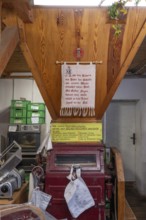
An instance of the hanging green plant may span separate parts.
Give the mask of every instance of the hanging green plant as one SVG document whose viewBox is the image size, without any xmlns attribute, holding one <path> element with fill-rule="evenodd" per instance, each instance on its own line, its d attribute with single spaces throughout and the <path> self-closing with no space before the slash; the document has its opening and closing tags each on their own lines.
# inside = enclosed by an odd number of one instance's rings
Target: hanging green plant
<svg viewBox="0 0 146 220">
<path fill-rule="evenodd" d="M 114 35 L 115 33 L 115 37 L 119 37 L 120 33 L 121 35 L 122 29 L 122 25 L 120 24 L 113 24 L 112 26 L 115 31 Z"/>
<path fill-rule="evenodd" d="M 112 27 L 114 30 L 114 37 L 117 38 L 119 37 L 122 31 L 122 26 L 119 21 L 123 21 L 125 19 L 127 12 L 128 12 L 126 6 L 125 8 L 125 4 L 130 0 L 119 0 L 115 2 L 108 8 L 108 15 L 110 19 L 114 21 L 114 25 L 113 23 Z M 138 1 L 140 0 L 136 0 Z"/>
<path fill-rule="evenodd" d="M 110 19 L 119 20 L 123 18 L 127 13 L 127 9 L 125 7 L 125 3 L 126 5 L 127 1 L 120 0 L 118 1 L 113 3 L 108 9 L 108 14 Z"/>
<path fill-rule="evenodd" d="M 109 8 L 108 6 L 108 15 L 110 19 L 115 21 L 115 25 L 114 23 L 112 26 L 115 31 L 115 35 L 116 37 L 120 36 L 120 35 L 122 31 L 122 25 L 120 25 L 120 21 L 123 21 L 125 17 L 128 12 L 127 8 L 125 6 L 127 2 L 132 1 L 130 0 L 117 0 L 117 1 L 113 3 Z M 135 5 L 138 6 L 138 5 L 141 0 L 135 0 Z"/>
</svg>

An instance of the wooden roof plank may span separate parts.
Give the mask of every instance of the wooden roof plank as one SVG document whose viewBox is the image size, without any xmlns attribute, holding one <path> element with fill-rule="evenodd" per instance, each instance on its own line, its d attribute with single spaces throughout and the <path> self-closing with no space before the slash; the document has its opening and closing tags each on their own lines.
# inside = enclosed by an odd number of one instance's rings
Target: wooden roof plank
<svg viewBox="0 0 146 220">
<path fill-rule="evenodd" d="M 100 119 L 102 118 L 104 113 L 108 106 L 119 85 L 125 74 L 132 61 L 136 54 L 138 50 L 146 35 L 146 20 L 145 20 L 143 25 L 134 43 L 133 44 L 129 53 L 121 66 L 119 73 L 116 79 L 108 92 L 107 96 L 106 96 L 100 109 L 99 116 L 98 114 L 98 119 Z"/>
<path fill-rule="evenodd" d="M 2 0 L 3 2 L 3 7 L 6 8 L 14 9 L 19 17 L 24 21 L 22 22 L 28 23 L 32 23 L 33 21 L 33 15 L 30 3 L 29 4 L 29 0 L 12 0 L 14 1 L 10 0 Z"/>
<path fill-rule="evenodd" d="M 6 66 L 14 51 L 19 41 L 19 36 L 17 27 L 6 27 L 2 33 L 1 37 L 0 46 L 0 78 Z"/>
<path fill-rule="evenodd" d="M 33 57 L 29 48 L 26 42 L 25 35 L 24 27 L 23 22 L 19 19 L 18 18 L 18 23 L 20 38 L 20 47 L 28 65 L 31 71 L 39 89 L 41 93 L 47 107 L 51 116 L 53 119 L 57 119 L 57 115 L 55 111 L 51 102 L 51 100 L 49 96 L 41 78 L 41 75 L 38 67 L 37 64 L 33 58 Z"/>
</svg>

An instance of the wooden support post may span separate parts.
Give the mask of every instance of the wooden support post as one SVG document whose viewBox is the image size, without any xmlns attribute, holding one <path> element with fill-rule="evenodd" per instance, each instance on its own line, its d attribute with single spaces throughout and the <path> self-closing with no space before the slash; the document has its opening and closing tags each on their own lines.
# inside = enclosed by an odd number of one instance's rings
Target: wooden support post
<svg viewBox="0 0 146 220">
<path fill-rule="evenodd" d="M 123 166 L 122 160 L 121 156 L 119 152 L 116 148 L 112 148 L 112 151 L 114 155 L 115 159 L 116 172 L 117 182 L 116 184 L 117 188 L 117 219 L 120 220 L 124 220 L 125 218 L 125 182 Z"/>
<path fill-rule="evenodd" d="M 2 33 L 0 44 L 0 78 L 6 66 L 14 51 L 19 41 L 19 36 L 17 27 L 6 27 Z"/>
<path fill-rule="evenodd" d="M 24 26 L 23 22 L 18 18 L 18 23 L 20 38 L 20 47 L 24 56 L 31 71 L 39 89 L 41 93 L 46 105 L 49 110 L 49 112 L 51 116 L 53 119 L 57 119 L 57 115 L 55 111 L 51 102 L 51 100 L 49 96 L 41 78 L 41 75 L 38 67 L 37 64 L 33 58 L 30 50 L 26 42 L 26 40 Z"/>
</svg>

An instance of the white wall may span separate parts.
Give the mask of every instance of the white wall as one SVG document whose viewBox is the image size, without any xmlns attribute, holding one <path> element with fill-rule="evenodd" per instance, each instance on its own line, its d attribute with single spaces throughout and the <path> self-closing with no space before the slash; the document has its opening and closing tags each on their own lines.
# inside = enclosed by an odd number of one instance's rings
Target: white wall
<svg viewBox="0 0 146 220">
<path fill-rule="evenodd" d="M 5 79 L 5 80 L 0 79 L 0 133 L 6 137 L 7 135 L 7 129 L 9 121 L 9 109 L 11 100 L 13 96 L 13 82 L 14 81 L 10 80 Z"/>
<path fill-rule="evenodd" d="M 140 79 L 124 79 L 120 85 L 113 98 L 113 100 L 138 100 L 136 120 L 137 120 L 137 140 L 136 140 L 138 144 L 136 152 L 136 170 L 137 186 L 141 194 L 146 195 L 146 180 L 145 182 L 146 174 L 146 94 L 146 81 L 145 77 Z"/>
<path fill-rule="evenodd" d="M 40 102 L 38 103 L 44 102 L 42 97 L 34 80 L 32 79 L 0 79 L 0 133 L 7 137 L 7 133 L 9 121 L 10 107 L 12 98 L 13 99 L 17 99 L 24 98 L 33 102 Z M 46 132 L 49 130 L 51 118 L 49 113 L 47 109 L 46 110 Z"/>
</svg>

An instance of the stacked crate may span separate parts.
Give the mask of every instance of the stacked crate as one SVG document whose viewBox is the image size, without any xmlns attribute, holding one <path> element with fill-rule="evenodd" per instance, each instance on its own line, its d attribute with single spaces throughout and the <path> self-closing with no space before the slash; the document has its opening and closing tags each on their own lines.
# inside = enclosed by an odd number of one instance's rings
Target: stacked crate
<svg viewBox="0 0 146 220">
<path fill-rule="evenodd" d="M 31 103 L 31 101 L 25 100 L 13 100 L 11 101 L 10 114 L 10 124 L 44 124 L 45 122 L 45 104 L 43 103 Z"/>
<path fill-rule="evenodd" d="M 27 112 L 27 106 L 29 102 L 30 104 L 30 101 L 24 100 L 13 100 L 11 101 L 10 114 L 10 124 L 26 124 Z"/>
<path fill-rule="evenodd" d="M 27 107 L 27 124 L 44 124 L 45 122 L 45 104 L 43 103 L 29 103 Z"/>
</svg>

